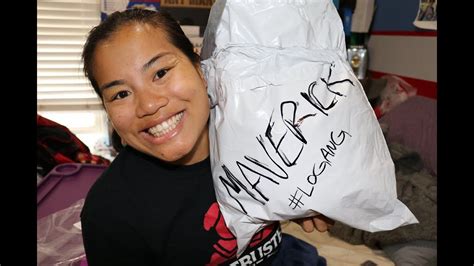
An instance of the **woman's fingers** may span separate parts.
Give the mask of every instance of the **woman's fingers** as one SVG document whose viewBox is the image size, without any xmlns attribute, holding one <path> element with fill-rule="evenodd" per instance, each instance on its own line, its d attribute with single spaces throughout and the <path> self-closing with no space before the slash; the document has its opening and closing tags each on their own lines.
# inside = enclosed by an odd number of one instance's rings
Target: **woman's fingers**
<svg viewBox="0 0 474 266">
<path fill-rule="evenodd" d="M 314 231 L 314 229 L 318 230 L 320 232 L 325 232 L 329 230 L 332 226 L 334 224 L 334 220 L 330 219 L 323 215 L 316 215 L 316 216 L 305 218 L 298 219 L 294 220 L 294 221 L 300 225 L 305 232 L 310 233 Z"/>
<path fill-rule="evenodd" d="M 304 231 L 308 233 L 312 233 L 310 232 L 314 231 L 315 226 L 312 218 L 306 218 L 302 220 L 301 224 L 300 224 Z"/>
<path fill-rule="evenodd" d="M 323 215 L 319 215 L 312 218 L 312 221 L 316 230 L 320 231 L 321 232 L 325 232 L 329 230 L 334 224 L 334 220 L 331 219 Z"/>
</svg>

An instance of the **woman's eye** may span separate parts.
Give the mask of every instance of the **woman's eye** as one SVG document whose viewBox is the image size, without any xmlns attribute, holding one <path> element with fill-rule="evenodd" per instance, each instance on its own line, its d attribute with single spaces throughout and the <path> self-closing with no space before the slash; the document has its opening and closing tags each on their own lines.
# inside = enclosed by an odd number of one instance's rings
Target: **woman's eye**
<svg viewBox="0 0 474 266">
<path fill-rule="evenodd" d="M 155 75 L 155 77 L 158 77 L 156 78 L 160 79 L 166 75 L 168 71 L 168 69 L 162 69 L 158 71 Z"/>
<path fill-rule="evenodd" d="M 129 96 L 130 92 L 126 91 L 121 91 L 117 93 L 113 98 L 113 100 L 120 99 L 122 99 L 128 96 Z"/>
</svg>

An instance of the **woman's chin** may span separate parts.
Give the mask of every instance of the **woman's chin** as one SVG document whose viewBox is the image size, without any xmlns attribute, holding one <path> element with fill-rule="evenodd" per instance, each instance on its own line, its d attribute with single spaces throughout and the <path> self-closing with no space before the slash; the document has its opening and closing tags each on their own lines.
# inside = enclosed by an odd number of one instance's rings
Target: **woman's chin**
<svg viewBox="0 0 474 266">
<path fill-rule="evenodd" d="M 162 152 L 155 154 L 154 153 L 155 157 L 159 158 L 163 161 L 173 164 L 182 164 L 186 162 L 190 156 L 189 155 L 190 151 L 186 149 L 174 149 L 173 151 L 167 152 Z"/>
</svg>

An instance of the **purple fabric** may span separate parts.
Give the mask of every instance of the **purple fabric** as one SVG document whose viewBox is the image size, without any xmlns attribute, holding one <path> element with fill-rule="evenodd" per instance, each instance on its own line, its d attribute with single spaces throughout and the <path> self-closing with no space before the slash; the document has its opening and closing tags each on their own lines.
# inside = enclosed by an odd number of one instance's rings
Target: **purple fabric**
<svg viewBox="0 0 474 266">
<path fill-rule="evenodd" d="M 84 198 L 92 185 L 95 181 L 108 166 L 104 165 L 72 163 L 66 163 L 55 166 L 43 179 L 42 182 L 38 184 L 37 191 L 37 220 L 57 211 L 61 210 L 69 206 L 78 200 Z"/>
<path fill-rule="evenodd" d="M 387 143 L 396 142 L 406 146 L 419 154 L 423 161 L 425 168 L 433 174 L 437 176 L 437 100 L 421 96 L 414 96 L 397 106 L 378 120 L 388 125 Z"/>
<path fill-rule="evenodd" d="M 88 264 L 86 258 L 84 257 L 81 261 L 79 266 L 88 266 Z"/>
</svg>

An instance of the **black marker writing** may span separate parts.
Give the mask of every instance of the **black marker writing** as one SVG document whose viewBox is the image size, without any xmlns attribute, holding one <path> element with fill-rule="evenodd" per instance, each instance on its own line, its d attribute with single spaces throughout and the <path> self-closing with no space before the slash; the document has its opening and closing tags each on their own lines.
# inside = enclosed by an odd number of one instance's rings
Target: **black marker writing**
<svg viewBox="0 0 474 266">
<path fill-rule="evenodd" d="M 294 195 L 290 195 L 291 198 L 289 198 L 290 202 L 289 206 L 293 208 L 291 209 L 295 209 L 297 207 L 301 208 L 300 204 L 304 206 L 304 204 L 301 200 L 304 194 L 305 195 L 308 197 L 312 196 L 313 190 L 314 192 L 314 187 L 312 187 L 310 193 L 306 192 L 299 187 L 297 187 L 297 190 L 296 190 Z M 302 193 L 298 199 L 296 197 L 298 196 L 298 192 L 300 192 Z M 292 204 L 293 205 L 295 206 L 292 207 Z"/>
<path fill-rule="evenodd" d="M 296 103 L 292 101 L 286 101 L 281 103 L 280 107 L 281 117 L 285 125 L 291 132 L 295 137 L 299 139 L 302 143 L 307 144 L 307 142 L 301 131 L 299 127 L 303 119 L 299 119 L 298 121 L 295 121 L 296 109 Z"/>
<path fill-rule="evenodd" d="M 247 212 L 239 200 L 236 199 L 232 194 L 229 189 L 229 186 L 235 193 L 239 194 L 242 188 L 243 189 L 244 189 L 246 193 L 256 200 L 259 201 L 255 197 L 252 192 L 249 191 L 243 183 L 239 181 L 225 165 L 221 165 L 226 175 L 229 180 L 226 179 L 221 176 L 219 176 L 220 181 L 221 181 L 225 188 L 229 196 L 235 200 L 239 205 L 242 211 L 246 214 L 247 214 Z"/>
<path fill-rule="evenodd" d="M 327 150 L 321 147 L 321 154 L 324 160 L 319 164 L 319 173 L 315 174 L 315 166 L 314 164 L 312 174 L 307 177 L 307 181 L 309 185 L 311 185 L 311 193 L 303 193 L 308 197 L 310 197 L 318 180 L 318 177 L 326 170 L 326 166 L 332 166 L 331 162 L 328 158 L 329 155 L 333 157 L 336 155 L 337 148 L 345 142 L 346 136 L 353 137 L 347 131 L 341 130 L 337 137 L 340 140 L 338 141 L 335 140 L 333 131 L 331 131 L 330 136 L 329 144 L 326 145 Z M 302 201 L 303 194 L 298 200 L 298 204 L 304 205 Z M 290 208 L 294 203 L 294 199 L 290 199 Z M 304 191 L 298 186 L 295 195 L 296 195 L 298 191 Z M 294 209 L 298 206 L 294 206 L 293 209 Z"/>
<path fill-rule="evenodd" d="M 314 92 L 317 87 L 318 83 L 317 81 L 313 81 L 308 87 L 307 93 L 303 92 L 300 93 L 302 96 L 304 98 L 323 114 L 329 116 L 327 112 L 335 106 L 338 102 L 336 96 L 333 97 L 330 103 L 326 106 L 320 101 Z M 352 81 L 348 79 L 345 79 L 333 82 L 329 82 L 330 78 L 331 80 L 332 68 L 335 66 L 332 63 L 329 69 L 329 73 L 327 79 L 321 78 L 319 79 L 325 84 L 324 88 L 335 95 L 340 96 L 345 96 L 341 93 L 330 89 L 332 86 L 346 82 L 348 82 L 352 85 L 354 85 Z"/>
<path fill-rule="evenodd" d="M 326 168 L 326 165 L 332 166 L 331 162 L 328 158 L 329 155 L 333 157 L 334 157 L 337 146 L 340 146 L 344 141 L 347 134 L 349 137 L 353 137 L 349 133 L 343 130 L 341 130 L 337 137 L 341 138 L 340 142 L 336 142 L 334 139 L 334 133 L 332 130 L 330 134 L 330 139 L 329 143 L 331 144 L 326 145 L 327 150 L 323 148 L 320 149 L 322 155 L 324 159 L 320 164 L 318 169 L 321 171 L 315 176 L 318 176 L 322 174 Z"/>
<path fill-rule="evenodd" d="M 278 174 L 275 169 L 273 170 L 267 165 L 249 156 L 243 156 L 246 160 L 252 163 L 251 166 L 257 167 L 256 169 L 248 166 L 238 161 L 236 163 L 240 170 L 244 178 L 250 186 L 250 188 L 257 192 L 258 194 L 263 200 L 259 199 L 256 195 L 230 171 L 226 165 L 221 165 L 226 175 L 227 179 L 219 175 L 219 179 L 224 186 L 229 196 L 235 200 L 239 205 L 243 211 L 247 214 L 246 210 L 240 202 L 232 195 L 231 190 L 235 193 L 238 194 L 243 190 L 250 196 L 257 201 L 263 205 L 269 200 L 267 196 L 261 191 L 257 185 L 260 184 L 261 177 L 264 177 L 268 180 L 278 185 L 280 183 L 271 178 L 269 174 L 282 179 L 288 179 L 288 174 L 267 154 L 275 165 L 283 172 L 280 174 Z M 257 178 L 254 178 L 254 183 L 248 179 L 253 175 L 250 173 L 254 173 L 253 177 L 258 176 Z M 263 173 L 267 171 L 267 174 Z"/>
<path fill-rule="evenodd" d="M 294 209 L 297 207 L 301 208 L 300 205 L 300 204 L 303 205 L 305 204 L 301 202 L 301 198 L 304 196 L 302 194 L 298 199 L 296 198 L 298 193 L 298 189 L 293 196 L 292 194 L 290 199 L 289 197 L 290 202 L 289 206 L 293 205 L 295 205 L 291 208 Z"/>
<path fill-rule="evenodd" d="M 329 78 L 330 79 L 332 74 L 332 70 L 334 66 L 334 63 L 332 63 L 329 69 L 327 80 L 323 78 L 320 78 L 322 82 L 326 84 L 326 88 L 331 92 L 339 96 L 344 96 L 342 93 L 331 90 L 330 87 L 336 84 L 342 83 L 344 82 L 348 82 L 352 85 L 354 86 L 353 82 L 349 79 L 345 79 L 332 82 L 329 82 Z"/>
<path fill-rule="evenodd" d="M 298 137 L 298 132 L 289 130 L 295 138 L 290 137 L 286 138 L 287 134 L 286 132 L 280 139 L 276 140 L 272 133 L 273 126 L 276 123 L 272 121 L 273 114 L 272 114 L 265 133 L 265 137 L 270 141 L 270 143 L 281 159 L 286 166 L 290 166 L 295 165 L 296 161 L 299 157 L 304 148 L 304 144 Z M 295 150 L 295 147 L 300 147 L 298 152 L 294 157 L 290 159 L 286 152 L 282 149 L 281 145 L 285 139 L 287 145 L 292 151 Z"/>
<path fill-rule="evenodd" d="M 252 189 L 253 189 L 266 201 L 268 201 L 268 198 L 264 195 L 262 193 L 258 187 L 257 185 L 260 183 L 261 177 L 264 177 L 276 184 L 280 183 L 276 181 L 272 179 L 272 178 L 262 174 L 245 165 L 238 161 L 237 160 L 237 164 L 242 174 L 246 181 L 250 184 Z M 255 177 L 255 175 L 250 174 L 252 173 L 259 177 L 254 178 L 255 182 L 252 182 L 248 179 L 251 177 Z"/>
<path fill-rule="evenodd" d="M 243 191 L 256 201 L 263 205 L 270 200 L 269 196 L 261 188 L 261 184 L 266 180 L 275 185 L 280 185 L 279 179 L 284 180 L 290 178 L 284 168 L 295 166 L 308 142 L 301 128 L 303 122 L 310 118 L 315 118 L 317 113 L 304 114 L 298 120 L 296 116 L 298 103 L 294 101 L 283 101 L 280 105 L 280 118 L 282 123 L 277 125 L 285 126 L 275 131 L 283 133 L 279 136 L 273 134 L 275 122 L 271 113 L 264 136 L 258 135 L 257 140 L 267 157 L 274 164 L 270 166 L 250 156 L 244 156 L 245 160 L 251 164 L 236 161 L 237 166 L 246 182 L 241 182 L 226 166 L 221 165 L 227 177 L 218 176 L 230 197 L 236 200 L 243 212 L 248 214 L 242 204 L 234 195 Z M 303 197 L 311 197 L 319 176 L 326 170 L 327 166 L 332 166 L 332 162 L 338 148 L 345 140 L 346 136 L 353 137 L 347 131 L 341 130 L 335 139 L 333 130 L 331 131 L 329 143 L 320 149 L 323 160 L 318 164 L 313 164 L 312 173 L 306 177 L 307 184 L 311 186 L 306 191 L 300 187 L 288 198 L 290 202 L 289 206 L 294 209 L 304 207 Z M 307 93 L 301 92 L 301 96 L 314 107 L 326 116 L 329 116 L 329 112 L 338 102 L 337 98 L 346 96 L 332 87 L 348 82 L 353 86 L 355 84 L 349 79 L 331 81 L 332 69 L 336 65 L 331 62 L 327 78 L 319 78 L 320 85 L 317 80 L 310 83 L 307 89 Z M 322 99 L 328 99 L 327 92 L 335 96 L 324 104 L 318 97 L 315 90 L 326 90 L 319 91 L 319 95 L 325 95 Z M 279 164 L 274 158 L 280 158 Z"/>
</svg>

